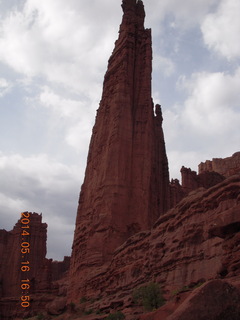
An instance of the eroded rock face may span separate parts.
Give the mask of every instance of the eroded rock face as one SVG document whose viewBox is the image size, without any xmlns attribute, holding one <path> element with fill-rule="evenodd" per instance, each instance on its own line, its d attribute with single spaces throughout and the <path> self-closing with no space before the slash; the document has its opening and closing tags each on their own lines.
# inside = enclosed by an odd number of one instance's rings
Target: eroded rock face
<svg viewBox="0 0 240 320">
<path fill-rule="evenodd" d="M 183 166 L 181 169 L 182 181 L 182 190 L 186 196 L 189 192 L 190 192 L 197 189 L 198 188 L 202 187 L 207 189 L 221 182 L 225 179 L 225 177 L 219 173 L 214 171 L 202 171 L 202 172 L 198 174 L 190 169 Z"/>
<path fill-rule="evenodd" d="M 81 190 L 77 215 L 70 272 L 71 281 L 69 295 L 71 300 L 79 296 L 80 292 L 84 293 L 84 284 L 87 278 L 100 266 L 111 259 L 114 249 L 124 242 L 127 238 L 139 231 L 150 228 L 160 215 L 167 211 L 170 205 L 168 165 L 162 128 L 162 120 L 161 107 L 157 105 L 154 113 L 151 95 L 152 52 L 151 43 L 151 31 L 144 28 L 144 20 L 145 14 L 142 1 L 124 0 L 122 6 L 124 13 L 119 35 L 115 48 L 109 60 L 108 69 L 104 79 L 103 92 L 92 135 L 89 151 L 84 183 Z"/>
<path fill-rule="evenodd" d="M 239 248 L 240 239 L 239 235 L 240 229 L 240 176 L 236 175 L 225 180 L 219 184 L 207 190 L 203 189 L 191 193 L 175 207 L 159 218 L 152 230 L 139 233 L 129 239 L 116 250 L 110 265 L 97 276 L 90 278 L 86 285 L 89 296 L 99 295 L 105 297 L 105 304 L 102 310 L 109 308 L 114 301 L 122 302 L 126 306 L 129 302 L 129 298 L 134 288 L 146 282 L 153 281 L 161 283 L 166 297 L 170 297 L 173 292 L 186 286 L 193 287 L 199 283 L 216 278 L 230 280 L 240 276 L 239 261 L 240 257 Z"/>
<path fill-rule="evenodd" d="M 213 158 L 212 161 L 208 160 L 203 163 L 199 164 L 199 174 L 200 174 L 207 171 L 210 172 L 216 172 L 220 174 L 225 177 L 229 177 L 235 174 L 236 174 L 240 173 L 240 152 L 235 152 L 231 157 L 223 158 Z"/>
</svg>

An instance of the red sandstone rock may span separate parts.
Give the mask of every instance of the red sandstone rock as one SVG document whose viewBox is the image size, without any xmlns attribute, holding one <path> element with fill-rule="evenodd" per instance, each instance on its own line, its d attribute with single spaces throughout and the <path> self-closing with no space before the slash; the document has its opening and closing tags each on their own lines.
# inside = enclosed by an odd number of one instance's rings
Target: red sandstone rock
<svg viewBox="0 0 240 320">
<path fill-rule="evenodd" d="M 65 257 L 64 262 L 52 262 L 52 260 L 46 259 L 47 224 L 42 222 L 42 215 L 30 212 L 26 214 L 29 218 L 28 228 L 23 228 L 20 219 L 11 231 L 0 230 L 0 319 L 15 318 L 32 314 L 36 309 L 41 310 L 49 300 L 55 299 L 51 296 L 44 297 L 43 295 L 56 293 L 63 289 L 57 284 L 53 285 L 53 280 L 59 280 L 64 274 L 69 266 L 69 257 Z M 23 293 L 21 286 L 21 280 L 30 279 L 30 289 L 24 291 L 24 295 L 29 295 L 31 298 L 31 307 L 24 309 L 20 304 L 20 298 Z M 21 249 L 24 242 L 24 247 L 28 247 L 29 242 L 30 253 L 22 254 Z M 21 266 L 29 266 L 31 270 L 24 272 L 21 270 Z M 23 230 L 27 230 L 30 235 L 23 235 Z M 21 262 L 29 262 L 27 265 Z"/>
<path fill-rule="evenodd" d="M 183 190 L 183 188 L 178 179 L 172 179 L 170 185 L 170 202 L 171 208 L 178 204 L 182 199 L 186 196 L 187 192 Z"/>
<path fill-rule="evenodd" d="M 186 196 L 189 192 L 190 192 L 197 189 L 198 188 L 203 187 L 207 189 L 221 182 L 226 178 L 217 172 L 211 171 L 212 172 L 207 171 L 203 171 L 199 174 L 197 176 L 197 173 L 189 168 L 185 168 L 184 165 L 181 169 L 182 181 L 182 190 Z"/>
<path fill-rule="evenodd" d="M 54 281 L 56 281 L 62 278 L 66 275 L 66 272 L 68 272 L 70 264 L 70 257 L 66 256 L 65 256 L 63 261 L 52 261 L 51 266 L 51 272 L 52 276 L 51 280 Z"/>
<path fill-rule="evenodd" d="M 0 251 L 2 259 L 0 261 L 0 276 L 2 287 L 1 292 L 1 296 L 3 299 L 0 303 L 2 306 L 0 313 L 1 313 L 1 319 L 10 316 L 11 314 L 18 315 L 22 315 L 27 311 L 20 304 L 20 297 L 23 291 L 21 288 L 21 280 L 30 279 L 30 288 L 27 294 L 32 295 L 37 290 L 42 287 L 49 288 L 50 284 L 44 277 L 42 271 L 46 266 L 47 259 L 45 259 L 46 251 L 46 236 L 47 224 L 42 223 L 42 216 L 35 213 L 27 213 L 26 216 L 29 216 L 28 228 L 22 228 L 23 225 L 19 219 L 13 230 L 8 232 L 4 230 L 0 230 L 1 238 L 0 237 L 1 247 Z M 24 246 L 28 248 L 29 243 L 30 252 L 23 255 L 21 252 L 23 242 Z M 26 272 L 21 271 L 21 266 L 29 266 L 30 270 Z M 30 235 L 23 235 L 23 230 L 28 231 Z M 26 261 L 30 263 L 26 264 L 21 263 Z M 28 291 L 24 290 L 24 295 Z M 16 302 L 11 303 L 12 300 Z"/>
<path fill-rule="evenodd" d="M 240 291 L 239 289 L 224 281 L 220 280 L 214 280 L 209 282 L 189 293 L 183 297 L 183 300 L 179 302 L 170 301 L 165 305 L 156 311 L 140 316 L 140 320 L 157 320 L 161 319 L 168 320 L 206 320 L 204 319 L 213 320 L 238 320 L 240 316 Z"/>
<path fill-rule="evenodd" d="M 35 279 L 39 269 L 45 264 L 46 246 L 46 235 L 47 225 L 42 222 L 42 217 L 36 213 L 30 213 L 29 222 L 29 230 L 30 236 L 22 236 L 23 229 L 20 220 L 18 222 L 15 226 L 12 231 L 8 232 L 4 230 L 1 230 L 1 251 L 0 274 L 2 285 L 2 297 L 13 297 L 19 295 L 22 291 L 20 287 L 20 281 L 24 276 L 24 272 L 21 271 L 22 254 L 21 251 L 21 243 L 25 242 L 30 244 L 30 254 L 25 255 L 26 260 L 29 261 L 30 271 L 26 273 L 30 279 Z"/>
<path fill-rule="evenodd" d="M 183 188 L 176 179 L 169 185 L 168 166 L 162 129 L 162 119 L 161 108 L 157 104 L 154 116 L 151 95 L 151 33 L 143 26 L 145 14 L 142 1 L 124 0 L 122 5 L 124 13 L 118 41 L 109 62 L 108 70 L 105 76 L 103 94 L 92 135 L 85 178 L 80 197 L 73 248 L 68 299 L 77 303 L 85 295 L 88 299 L 84 307 L 108 313 L 122 310 L 129 320 L 138 319 L 143 310 L 134 304 L 132 298 L 133 289 L 150 281 L 159 282 L 169 302 L 159 310 L 140 318 L 144 319 L 189 320 L 193 319 L 226 320 L 230 313 L 232 320 L 239 319 L 239 290 L 224 282 L 223 279 L 240 286 L 240 255 L 239 251 L 240 239 L 240 176 L 236 175 L 222 182 L 223 178 L 239 172 L 239 152 L 232 157 L 202 164 L 199 176 L 189 169 L 183 168 Z M 57 280 L 66 272 L 69 258 L 60 263 L 46 259 L 46 228 L 37 214 L 32 214 L 32 225 L 33 231 L 30 241 L 32 250 L 41 254 L 34 254 L 31 261 L 32 301 L 32 311 L 48 310 L 50 314 L 58 315 L 65 309 L 67 280 L 61 279 L 53 284 L 51 280 Z M 1 319 L 18 318 L 29 315 L 12 308 L 18 308 L 19 298 L 13 297 L 19 293 L 16 284 L 20 279 L 18 266 L 20 261 L 17 247 L 21 241 L 19 223 L 12 232 L 0 231 L 0 270 L 1 280 L 0 301 Z M 193 291 L 173 298 L 173 290 L 182 291 L 185 286 L 192 288 L 202 282 L 218 278 Z M 84 315 L 80 307 L 76 307 L 74 318 L 94 320 L 103 319 L 104 315 Z M 69 312 L 58 319 L 72 319 L 74 315 Z M 177 205 L 172 209 L 166 212 L 170 205 Z M 186 193 L 190 194 L 178 203 Z M 8 274 L 8 280 L 4 279 L 4 274 Z M 220 306 L 214 302 L 220 301 Z"/>
<path fill-rule="evenodd" d="M 150 30 L 144 29 L 144 19 L 145 15 L 142 1 L 125 0 L 122 5 L 124 13 L 119 38 L 109 62 L 108 69 L 104 79 L 103 93 L 96 119 L 89 150 L 85 179 L 80 194 L 71 262 L 68 301 L 76 301 L 83 296 L 92 297 L 102 296 L 101 301 L 92 305 L 103 311 L 125 309 L 130 319 L 133 306 L 130 293 L 136 286 L 151 281 L 159 282 L 168 298 L 173 290 L 178 290 L 187 285 L 192 287 L 200 282 L 218 277 L 231 277 L 239 275 L 237 262 L 240 256 L 237 251 L 239 219 L 235 213 L 239 210 L 239 192 L 240 181 L 239 176 L 224 181 L 225 177 L 219 172 L 202 170 L 199 175 L 189 169 L 182 167 L 183 187 L 175 179 L 169 186 L 168 166 L 162 129 L 162 119 L 161 108 L 157 104 L 154 117 L 151 93 L 151 63 L 152 55 Z M 152 227 L 158 216 L 160 216 L 152 231 L 143 231 Z M 175 208 L 165 213 L 174 204 Z M 188 196 L 177 204 L 188 192 Z"/>
<path fill-rule="evenodd" d="M 218 173 L 226 177 L 232 176 L 232 175 L 240 173 L 240 152 L 236 152 L 231 157 L 223 158 L 225 159 L 217 158 L 213 158 L 212 161 L 208 160 L 204 163 L 199 164 L 199 174 L 206 171 L 213 172 L 213 171 Z"/>
<path fill-rule="evenodd" d="M 215 158 L 211 161 L 208 160 L 204 163 L 200 163 L 198 167 L 199 171 L 198 175 L 195 171 L 193 171 L 189 168 L 181 167 L 182 182 L 182 186 L 179 187 L 178 185 L 172 182 L 170 186 L 171 190 L 171 208 L 175 205 L 185 196 L 190 192 L 200 187 L 209 188 L 224 180 L 224 179 L 240 172 L 240 152 L 236 152 L 233 156 L 223 159 L 219 158 Z"/>
<path fill-rule="evenodd" d="M 198 174 L 190 169 L 183 166 L 181 169 L 182 185 L 180 185 L 177 179 L 171 181 L 170 186 L 170 207 L 173 207 L 190 192 L 199 188 L 203 187 L 207 189 L 214 186 L 222 181 L 227 177 L 229 177 L 235 174 L 240 173 L 240 152 L 236 152 L 232 157 L 230 157 L 223 159 L 219 159 L 215 158 L 211 161 L 208 160 L 204 163 L 199 163 L 199 172 Z"/>
<path fill-rule="evenodd" d="M 53 301 L 46 305 L 46 311 L 51 315 L 59 315 L 63 313 L 66 309 L 66 297 L 59 297 L 53 300 Z"/>
<path fill-rule="evenodd" d="M 240 290 L 224 281 L 218 280 L 213 281 L 209 282 L 194 291 L 180 306 L 167 320 L 203 320 L 207 319 L 211 320 L 225 320 L 229 319 L 234 320 L 238 320 L 240 317 Z"/>
<path fill-rule="evenodd" d="M 134 288 L 147 282 L 152 281 L 160 283 L 167 298 L 171 297 L 175 290 L 180 290 L 185 286 L 193 287 L 201 282 L 217 278 L 230 280 L 234 277 L 240 277 L 240 269 L 238 264 L 240 260 L 239 246 L 240 214 L 240 176 L 238 175 L 227 179 L 208 190 L 202 189 L 192 192 L 175 207 L 159 218 L 152 231 L 141 232 L 131 237 L 121 246 L 116 251 L 109 267 L 99 269 L 99 274 L 86 281 L 85 288 L 89 297 L 102 296 L 102 300 L 96 307 L 109 312 L 114 302 L 122 303 L 121 309 L 131 306 L 131 295 Z"/>
<path fill-rule="evenodd" d="M 97 272 L 97 268 L 110 261 L 114 250 L 130 236 L 140 231 L 151 227 L 158 217 L 169 208 L 170 202 L 168 165 L 162 128 L 162 120 L 161 109 L 158 104 L 154 115 L 151 93 L 152 54 L 151 41 L 151 31 L 144 28 L 144 19 L 145 15 L 142 1 L 125 0 L 122 5 L 124 13 L 119 36 L 112 54 L 109 60 L 108 69 L 104 79 L 102 99 L 98 110 L 90 144 L 86 172 L 80 195 L 73 246 L 70 275 L 69 299 L 72 300 L 84 294 L 85 281 Z"/>
</svg>

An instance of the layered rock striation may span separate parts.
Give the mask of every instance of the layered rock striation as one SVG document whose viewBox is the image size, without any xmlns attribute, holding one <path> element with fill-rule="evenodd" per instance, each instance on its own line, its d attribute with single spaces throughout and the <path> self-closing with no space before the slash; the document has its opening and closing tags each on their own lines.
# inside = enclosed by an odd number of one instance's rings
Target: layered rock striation
<svg viewBox="0 0 240 320">
<path fill-rule="evenodd" d="M 124 0 L 122 6 L 124 12 L 118 39 L 115 44 L 114 50 L 109 60 L 108 67 L 104 80 L 102 96 L 91 138 L 84 182 L 82 186 L 79 201 L 73 247 L 70 274 L 71 283 L 69 295 L 71 299 L 78 296 L 81 291 L 84 295 L 84 285 L 86 278 L 91 277 L 98 267 L 111 259 L 114 249 L 120 245 L 129 237 L 137 232 L 151 227 L 160 215 L 167 211 L 170 205 L 170 199 L 168 165 L 162 128 L 162 117 L 161 108 L 158 104 L 154 109 L 151 93 L 152 54 L 151 41 L 151 30 L 144 28 L 145 11 L 142 1 Z"/>
<path fill-rule="evenodd" d="M 239 250 L 240 240 L 240 175 L 235 175 L 212 187 L 207 190 L 203 188 L 191 193 L 176 206 L 158 219 L 152 230 L 143 231 L 131 237 L 115 251 L 111 264 L 106 269 L 102 269 L 102 274 L 89 280 L 86 285 L 90 297 L 102 296 L 102 301 L 95 304 L 95 308 L 99 309 L 104 312 L 113 312 L 115 306 L 119 306 L 125 313 L 129 313 L 129 319 L 133 318 L 133 307 L 132 294 L 134 289 L 141 285 L 152 281 L 160 284 L 166 298 L 169 299 L 185 288 L 192 288 L 207 281 L 215 279 L 224 280 L 240 287 L 240 271 L 239 264 L 240 254 Z M 203 308 L 204 301 L 199 308 Z"/>
</svg>

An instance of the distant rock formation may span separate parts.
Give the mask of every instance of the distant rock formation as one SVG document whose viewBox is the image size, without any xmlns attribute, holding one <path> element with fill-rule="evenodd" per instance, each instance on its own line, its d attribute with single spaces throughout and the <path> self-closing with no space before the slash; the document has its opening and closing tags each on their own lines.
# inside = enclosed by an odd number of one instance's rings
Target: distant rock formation
<svg viewBox="0 0 240 320">
<path fill-rule="evenodd" d="M 84 295 L 84 284 L 89 275 L 100 266 L 111 259 L 114 250 L 129 237 L 137 232 L 150 228 L 154 223 L 170 206 L 170 195 L 168 165 L 162 128 L 162 115 L 160 105 L 156 105 L 154 114 L 154 107 L 151 95 L 152 52 L 151 41 L 151 30 L 144 28 L 144 20 L 145 14 L 142 1 L 124 0 L 122 6 L 124 14 L 115 48 L 109 60 L 108 68 L 104 80 L 102 97 L 97 114 L 90 145 L 84 182 L 81 189 L 78 208 L 70 271 L 70 281 L 69 296 L 73 299 L 78 296 L 80 290 Z"/>
<path fill-rule="evenodd" d="M 208 160 L 199 164 L 198 169 L 198 174 L 190 169 L 183 166 L 181 169 L 182 181 L 181 188 L 178 188 L 178 199 L 181 198 L 181 194 L 185 196 L 190 192 L 198 188 L 203 187 L 207 189 L 213 186 L 227 178 L 235 174 L 240 174 L 240 152 L 236 152 L 231 157 L 223 158 L 225 159 L 219 158 L 215 158 L 211 160 L 213 161 Z M 174 185 L 173 181 L 170 185 Z M 172 206 L 178 203 L 176 202 Z"/>
<path fill-rule="evenodd" d="M 47 224 L 42 222 L 42 216 L 36 213 L 30 213 L 29 220 L 29 229 L 22 229 L 21 221 L 19 220 L 14 227 L 13 230 L 8 232 L 4 230 L 0 230 L 1 256 L 2 258 L 0 262 L 0 274 L 2 286 L 1 295 L 2 297 L 15 296 L 19 295 L 22 291 L 20 287 L 20 283 L 23 273 L 21 270 L 22 255 L 21 250 L 21 245 L 23 237 L 27 238 L 26 243 L 30 243 L 29 249 L 32 254 L 26 254 L 26 260 L 29 261 L 29 265 L 30 271 L 26 273 L 30 279 L 35 283 L 32 285 L 32 291 L 38 278 L 37 275 L 41 269 L 45 268 L 46 264 L 45 255 L 46 257 Z M 22 236 L 23 230 L 31 230 L 29 236 Z"/>
<path fill-rule="evenodd" d="M 52 259 L 46 259 L 46 252 L 47 230 L 47 224 L 42 222 L 42 215 L 30 212 L 25 214 L 28 216 L 27 224 L 22 224 L 21 219 L 17 222 L 12 231 L 0 230 L 0 315 L 0 319 L 10 319 L 20 317 L 29 312 L 34 311 L 41 303 L 36 299 L 36 295 L 56 292 L 56 286 L 53 285 L 53 281 L 61 279 L 69 267 L 70 257 L 65 257 L 63 262 L 52 261 Z M 32 303 L 32 307 L 24 309 L 21 305 L 20 298 L 22 294 L 31 296 Z M 21 283 L 26 283 L 30 285 L 30 290 L 25 290 L 21 289 Z M 29 254 L 27 249 L 25 255 L 20 251 L 25 248 L 29 248 Z M 21 271 L 22 266 L 30 268 L 26 271 Z M 22 282 L 21 280 L 29 279 L 29 282 Z M 23 234 L 24 230 L 28 233 Z M 30 228 L 21 228 L 26 226 Z"/>
<path fill-rule="evenodd" d="M 199 174 L 203 173 L 204 172 L 216 172 L 220 174 L 226 178 L 231 176 L 235 174 L 239 174 L 240 172 L 240 152 L 235 152 L 231 157 L 223 158 L 225 159 L 219 158 L 213 158 L 212 161 L 208 160 L 204 163 L 200 163 L 198 168 L 199 170 Z"/>
<path fill-rule="evenodd" d="M 207 171 L 203 171 L 199 174 L 198 174 L 194 171 L 193 171 L 189 168 L 185 168 L 184 165 L 181 169 L 182 181 L 182 189 L 185 195 L 186 195 L 190 192 L 197 189 L 198 188 L 203 187 L 207 189 L 221 182 L 226 178 L 217 172 L 211 171 L 212 172 Z"/>
</svg>

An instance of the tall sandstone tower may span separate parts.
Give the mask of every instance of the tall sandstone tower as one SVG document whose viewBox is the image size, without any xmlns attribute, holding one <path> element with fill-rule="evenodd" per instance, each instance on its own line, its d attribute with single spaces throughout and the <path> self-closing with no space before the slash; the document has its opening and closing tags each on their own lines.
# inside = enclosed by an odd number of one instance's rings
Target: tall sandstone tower
<svg viewBox="0 0 240 320">
<path fill-rule="evenodd" d="M 142 1 L 130 0 L 123 0 L 122 7 L 124 13 L 119 33 L 119 37 L 115 44 L 115 48 L 109 60 L 108 67 L 104 80 L 102 97 L 94 125 L 90 144 L 84 183 L 81 190 L 77 215 L 70 271 L 70 285 L 69 298 L 79 297 L 85 293 L 86 283 L 97 273 L 101 266 L 110 261 L 114 250 L 130 236 L 139 231 L 151 228 L 157 218 L 169 208 L 169 180 L 168 165 L 162 128 L 162 117 L 160 105 L 155 106 L 155 115 L 151 92 L 152 54 L 151 29 L 144 29 L 145 10 Z"/>
</svg>

